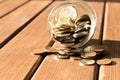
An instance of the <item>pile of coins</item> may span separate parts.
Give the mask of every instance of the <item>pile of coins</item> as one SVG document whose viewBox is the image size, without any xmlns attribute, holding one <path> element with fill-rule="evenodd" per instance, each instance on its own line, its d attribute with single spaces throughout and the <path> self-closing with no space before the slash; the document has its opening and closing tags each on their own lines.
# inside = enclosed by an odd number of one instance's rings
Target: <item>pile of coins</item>
<svg viewBox="0 0 120 80">
<path fill-rule="evenodd" d="M 105 59 L 107 58 L 102 59 L 103 56 L 109 54 L 109 50 L 107 46 L 103 45 L 91 45 L 93 46 L 88 46 L 82 49 L 81 48 L 77 48 L 77 49 L 72 48 L 70 49 L 69 47 L 69 50 L 63 49 L 59 49 L 58 52 L 60 54 L 56 55 L 59 57 L 57 58 L 64 59 L 68 59 L 69 58 L 75 60 L 80 60 L 80 64 L 85 65 L 91 65 L 97 63 L 99 65 L 111 64 L 112 61 L 109 59 Z"/>
<path fill-rule="evenodd" d="M 32 54 L 46 54 L 44 53 L 51 54 L 57 54 L 57 57 L 60 59 L 69 59 L 76 60 L 80 60 L 80 64 L 85 65 L 92 65 L 96 63 L 99 65 L 105 65 L 110 64 L 112 63 L 111 59 L 103 58 L 101 58 L 105 56 L 103 55 L 108 55 L 109 53 L 109 48 L 107 46 L 103 45 L 90 45 L 92 46 L 88 46 L 82 49 L 80 48 L 74 49 L 76 48 L 70 48 L 72 49 L 68 48 L 69 49 L 65 48 L 67 49 L 63 48 L 59 48 L 47 47 L 45 50 L 44 48 L 38 49 L 32 51 Z"/>
</svg>

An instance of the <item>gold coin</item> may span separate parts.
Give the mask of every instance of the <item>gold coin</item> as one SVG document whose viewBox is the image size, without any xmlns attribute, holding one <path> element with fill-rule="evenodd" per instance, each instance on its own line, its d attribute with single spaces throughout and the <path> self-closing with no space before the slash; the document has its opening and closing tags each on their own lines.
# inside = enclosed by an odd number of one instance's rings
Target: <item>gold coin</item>
<svg viewBox="0 0 120 80">
<path fill-rule="evenodd" d="M 31 54 L 37 55 L 45 53 L 45 48 L 40 48 L 32 50 Z"/>
<path fill-rule="evenodd" d="M 95 64 L 95 60 L 91 59 L 81 59 L 80 61 L 80 65 L 91 65 Z"/>
<path fill-rule="evenodd" d="M 59 51 L 55 48 L 51 47 L 46 47 L 45 50 L 46 52 L 53 53 L 57 53 Z"/>
<path fill-rule="evenodd" d="M 57 24 L 66 24 L 73 25 L 72 21 L 74 21 L 77 17 L 77 12 L 75 8 L 76 7 L 70 6 L 63 6 L 62 8 L 61 6 L 59 13 L 58 20 Z"/>
<path fill-rule="evenodd" d="M 102 65 L 107 65 L 112 63 L 112 60 L 110 59 L 99 59 L 98 61 L 97 59 L 97 64 Z"/>
<path fill-rule="evenodd" d="M 54 34 L 58 37 L 67 37 L 71 35 L 68 33 L 64 34 Z"/>
<path fill-rule="evenodd" d="M 97 55 L 96 52 L 91 52 L 87 53 L 82 53 L 81 56 L 83 58 L 92 58 L 96 56 Z"/>
</svg>

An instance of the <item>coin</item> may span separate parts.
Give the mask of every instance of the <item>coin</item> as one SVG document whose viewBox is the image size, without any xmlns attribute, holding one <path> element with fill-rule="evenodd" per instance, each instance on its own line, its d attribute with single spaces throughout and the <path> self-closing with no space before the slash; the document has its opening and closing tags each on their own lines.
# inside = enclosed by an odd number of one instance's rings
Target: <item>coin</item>
<svg viewBox="0 0 120 80">
<path fill-rule="evenodd" d="M 76 26 L 79 27 L 77 26 L 81 27 L 85 25 L 86 24 L 90 24 L 90 19 L 88 15 L 82 15 L 81 17 L 76 19 L 75 22 L 75 26 Z"/>
<path fill-rule="evenodd" d="M 101 48 L 99 49 L 95 49 L 94 51 L 98 53 L 101 53 L 105 50 Z"/>
<path fill-rule="evenodd" d="M 82 14 L 80 21 L 90 21 L 90 18 L 88 14 L 84 14 L 83 16 Z"/>
<path fill-rule="evenodd" d="M 31 54 L 36 55 L 37 55 L 45 53 L 45 48 L 41 47 L 43 48 L 40 48 L 32 50 Z"/>
<path fill-rule="evenodd" d="M 84 31 L 89 31 L 90 27 L 80 27 L 82 28 L 78 28 L 75 30 L 75 34 L 76 33 Z"/>
<path fill-rule="evenodd" d="M 45 50 L 45 52 L 56 53 L 59 51 L 55 48 L 51 47 L 46 47 Z"/>
<path fill-rule="evenodd" d="M 81 59 L 80 62 L 81 65 L 91 65 L 95 64 L 95 60 L 91 59 Z"/>
<path fill-rule="evenodd" d="M 57 49 L 52 47 L 47 47 L 45 48 L 41 47 L 43 48 L 39 48 L 32 50 L 31 54 L 37 55 L 41 55 L 46 53 L 50 53 L 48 54 L 53 53 L 57 53 L 59 51 Z"/>
<path fill-rule="evenodd" d="M 81 32 L 73 34 L 73 37 L 76 38 L 84 36 L 88 34 L 88 32 L 84 31 L 85 32 Z"/>
<path fill-rule="evenodd" d="M 87 53 L 91 52 L 91 46 L 88 46 L 84 48 L 84 52 Z"/>
<path fill-rule="evenodd" d="M 60 49 L 58 52 L 59 54 L 64 55 L 68 53 L 68 52 L 69 51 Z"/>
<path fill-rule="evenodd" d="M 69 57 L 70 56 L 66 55 L 57 54 L 57 57 L 60 59 L 68 59 Z"/>
<path fill-rule="evenodd" d="M 86 46 L 88 47 L 84 48 L 84 52 L 89 52 L 93 51 L 101 53 L 102 52 L 105 50 L 103 45 L 92 45 L 90 46 Z"/>
<path fill-rule="evenodd" d="M 66 37 L 71 35 L 68 33 L 66 34 L 54 34 L 58 37 Z"/>
<path fill-rule="evenodd" d="M 74 45 L 74 42 L 70 42 L 72 43 L 61 43 L 60 45 L 64 47 L 70 47 Z"/>
<path fill-rule="evenodd" d="M 80 60 L 82 58 L 79 56 L 70 56 L 70 59 L 75 60 Z"/>
<path fill-rule="evenodd" d="M 74 43 L 75 41 L 75 39 L 70 37 L 64 37 L 64 39 L 60 42 L 63 43 Z"/>
<path fill-rule="evenodd" d="M 97 59 L 97 64 L 102 65 L 107 65 L 112 63 L 112 60 L 110 59 L 99 59 L 98 61 Z"/>
<path fill-rule="evenodd" d="M 90 52 L 88 53 L 82 53 L 81 56 L 83 58 L 94 58 L 96 56 L 96 52 Z"/>
<path fill-rule="evenodd" d="M 74 21 L 77 17 L 77 12 L 75 8 L 76 7 L 70 6 L 63 6 L 62 8 L 61 6 L 59 13 L 58 20 L 57 24 L 70 24 L 70 26 L 72 22 L 71 19 Z"/>
</svg>

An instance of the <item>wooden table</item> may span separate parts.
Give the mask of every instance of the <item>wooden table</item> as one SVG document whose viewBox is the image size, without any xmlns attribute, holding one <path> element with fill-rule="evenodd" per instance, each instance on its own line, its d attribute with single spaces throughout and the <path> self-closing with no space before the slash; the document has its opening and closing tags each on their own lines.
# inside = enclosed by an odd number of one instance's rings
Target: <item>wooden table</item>
<svg viewBox="0 0 120 80">
<path fill-rule="evenodd" d="M 120 0 L 86 0 L 89 5 L 93 6 L 97 15 L 97 24 L 95 33 L 93 37 L 87 45 L 94 44 L 103 44 L 107 45 L 110 49 L 110 55 L 106 56 L 107 58 L 111 58 L 114 64 L 110 65 L 104 65 L 100 66 L 96 65 L 86 66 L 81 66 L 79 65 L 79 61 L 75 60 L 65 59 L 54 59 L 55 55 L 39 56 L 41 55 L 32 55 L 31 52 L 34 49 L 42 47 L 51 46 L 56 46 L 53 41 L 52 41 L 47 28 L 47 18 L 49 13 L 53 7 L 62 2 L 63 1 L 39 0 L 0 0 L 0 80 L 120 80 L 120 27 Z"/>
</svg>

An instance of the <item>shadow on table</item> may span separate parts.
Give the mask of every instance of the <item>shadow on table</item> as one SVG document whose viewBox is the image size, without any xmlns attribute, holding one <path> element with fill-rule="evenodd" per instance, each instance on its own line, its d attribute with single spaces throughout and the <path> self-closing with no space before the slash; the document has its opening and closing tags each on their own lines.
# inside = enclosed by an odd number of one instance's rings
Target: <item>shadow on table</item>
<svg viewBox="0 0 120 80">
<path fill-rule="evenodd" d="M 111 58 L 112 60 L 112 58 L 116 59 L 120 58 L 120 41 L 110 40 L 104 40 L 103 43 L 103 45 L 107 45 L 110 50 L 110 54 L 106 55 L 105 58 Z M 95 45 L 100 44 L 100 41 L 96 39 L 92 39 L 84 46 Z M 117 62 L 113 61 L 112 65 L 118 64 L 117 63 Z"/>
</svg>

